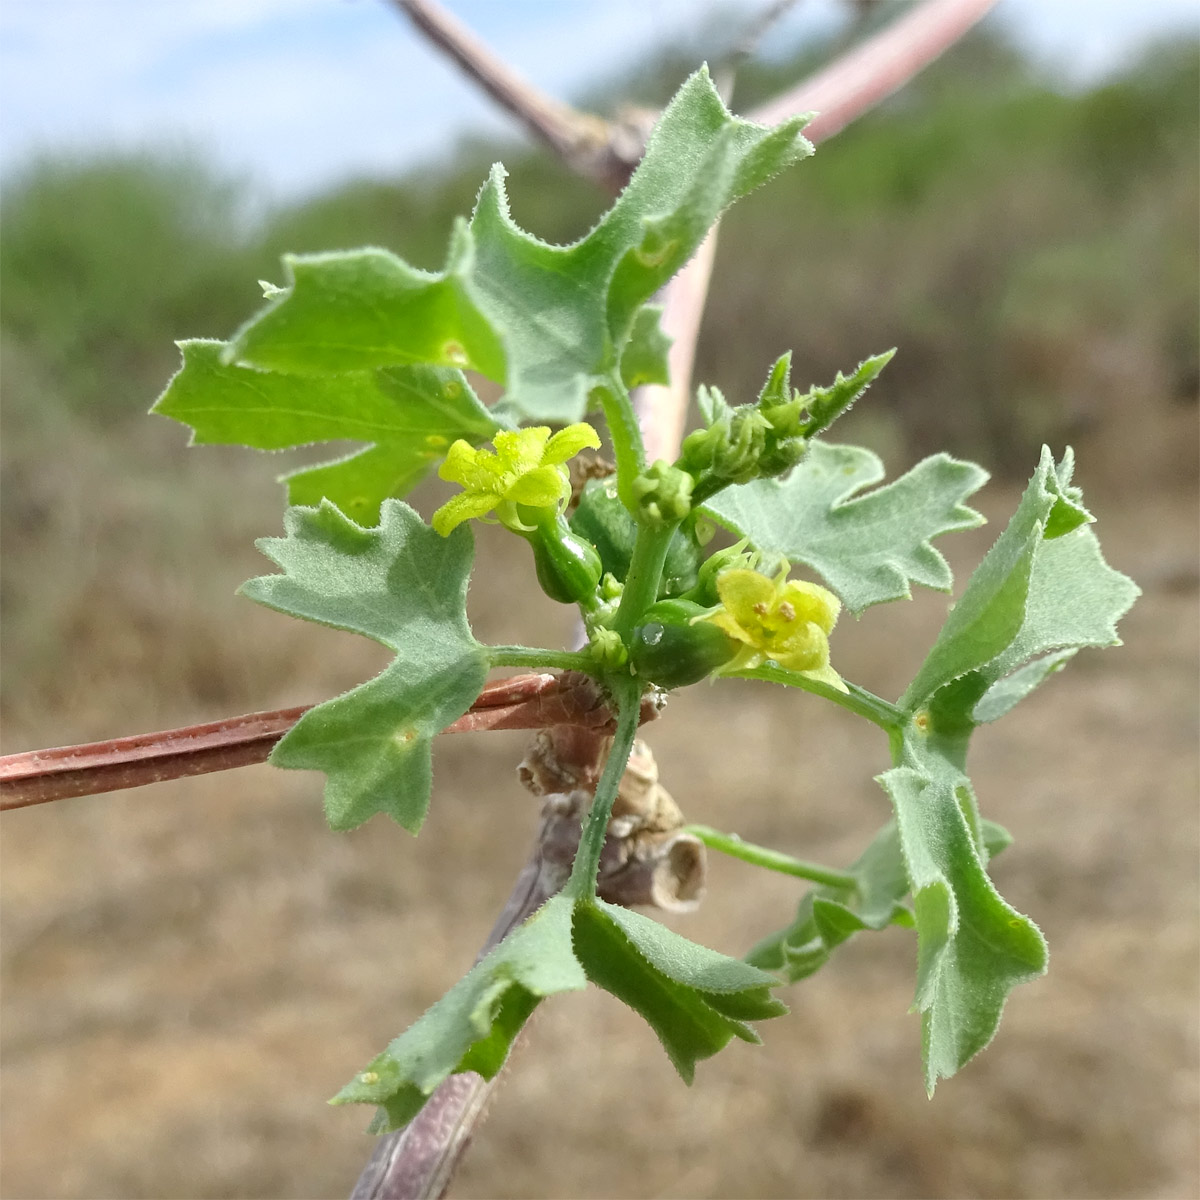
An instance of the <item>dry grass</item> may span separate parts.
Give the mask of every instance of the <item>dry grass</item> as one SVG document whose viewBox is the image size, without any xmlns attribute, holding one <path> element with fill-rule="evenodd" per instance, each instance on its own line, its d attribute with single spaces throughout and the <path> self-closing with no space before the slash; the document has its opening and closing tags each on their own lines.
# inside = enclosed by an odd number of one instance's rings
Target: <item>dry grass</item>
<svg viewBox="0 0 1200 1200">
<path fill-rule="evenodd" d="M 1125 648 L 1087 656 L 980 740 L 973 767 L 984 809 L 1018 836 L 994 869 L 1004 893 L 1043 924 L 1054 954 L 1049 977 L 1012 998 L 998 1042 L 928 1103 L 920 1085 L 917 1019 L 910 1014 L 914 945 L 899 929 L 850 943 L 821 975 L 791 990 L 792 1015 L 764 1026 L 765 1048 L 736 1047 L 702 1068 L 692 1091 L 680 1084 L 647 1028 L 607 996 L 592 992 L 546 1004 L 452 1192 L 459 1196 L 1193 1196 L 1197 1194 L 1197 690 L 1195 409 L 1163 408 L 1151 425 L 1162 451 L 1176 454 L 1180 472 L 1168 487 L 1150 472 L 1099 478 L 1087 466 L 1112 454 L 1102 443 L 1080 449 L 1109 557 L 1147 587 L 1124 628 Z M 350 835 L 330 835 L 320 819 L 319 777 L 257 768 L 11 814 L 3 826 L 3 1195 L 10 1197 L 321 1197 L 345 1194 L 367 1152 L 364 1110 L 328 1110 L 322 1101 L 465 969 L 522 860 L 535 814 L 513 777 L 520 735 L 453 738 L 439 748 L 434 812 L 417 841 L 380 820 Z M 237 583 L 264 566 L 249 541 L 278 527 L 278 494 L 251 455 L 183 451 L 167 426 L 96 446 L 73 425 L 28 418 L 6 438 L 5 749 L 122 733 L 324 696 L 367 677 L 382 659 L 368 642 L 279 618 L 231 596 Z M 809 698 L 733 684 L 681 693 L 652 735 L 666 780 L 689 816 L 816 859 L 846 863 L 886 812 L 871 775 L 886 763 L 875 731 Z M 945 601 L 930 594 L 838 630 L 838 666 L 887 695 L 900 689 L 936 629 Z M 787 919 L 799 893 L 791 882 L 718 860 L 705 907 L 678 927 L 734 954 Z M 500 564 L 501 541 L 484 537 L 478 576 L 500 581 L 471 595 L 477 629 L 485 639 L 554 641 L 562 614 L 528 595 L 524 557 Z M 975 562 L 995 528 L 958 537 L 959 569 Z M 1006 489 L 985 499 L 993 520 L 1005 518 L 1016 496 Z"/>
</svg>

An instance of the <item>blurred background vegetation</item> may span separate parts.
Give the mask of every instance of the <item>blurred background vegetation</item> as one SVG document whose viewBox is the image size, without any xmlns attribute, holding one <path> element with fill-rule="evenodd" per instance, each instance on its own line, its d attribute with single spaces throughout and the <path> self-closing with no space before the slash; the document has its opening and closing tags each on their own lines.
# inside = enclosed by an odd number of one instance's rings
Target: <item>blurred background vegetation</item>
<svg viewBox="0 0 1200 1200">
<path fill-rule="evenodd" d="M 912 946 L 889 933 L 792 996 L 801 1010 L 761 1058 L 722 1056 L 688 1095 L 616 1007 L 588 997 L 542 1018 L 530 1053 L 482 1139 L 460 1194 L 1195 1195 L 1194 895 L 1195 786 L 1195 568 L 1200 46 L 1187 39 L 1152 47 L 1122 74 L 1073 90 L 984 27 L 891 101 L 733 211 L 724 226 L 696 373 L 738 402 L 753 396 L 774 357 L 793 348 L 795 382 L 822 382 L 892 344 L 899 355 L 836 436 L 874 445 L 894 474 L 936 448 L 979 460 L 1001 480 L 984 507 L 1002 521 L 1043 440 L 1073 443 L 1110 558 L 1148 590 L 1125 627 L 1126 650 L 1072 667 L 1060 690 L 981 748 L 978 780 L 987 813 L 1013 826 L 1019 845 L 998 862 L 1007 896 L 1046 924 L 1057 957 L 1039 1003 L 1014 1002 L 997 1046 L 950 1085 L 959 1101 L 923 1108 L 909 1003 Z M 318 778 L 260 768 L 11 816 L 4 838 L 7 1195 L 319 1195 L 341 1193 L 365 1151 L 358 1113 L 324 1111 L 319 1101 L 461 972 L 522 860 L 532 814 L 513 783 L 508 800 L 524 817 L 481 820 L 477 798 L 510 777 L 520 739 L 439 748 L 436 810 L 419 843 L 384 827 L 332 839 L 321 825 Z M 494 158 L 506 161 L 517 221 L 550 241 L 580 236 L 606 201 L 537 151 L 466 143 L 444 162 L 264 209 L 248 182 L 224 178 L 198 155 L 151 153 L 33 161 L 5 181 L 0 209 L 0 370 L 4 496 L 0 711 L 7 751 L 119 735 L 325 697 L 363 680 L 384 661 L 374 646 L 284 620 L 233 597 L 237 583 L 265 568 L 252 539 L 279 531 L 282 492 L 273 480 L 293 458 L 187 446 L 183 429 L 143 414 L 177 365 L 176 337 L 227 337 L 262 301 L 257 279 L 280 280 L 279 254 L 380 244 L 432 269 Z M 758 710 L 734 687 L 678 697 L 655 745 L 690 815 L 806 856 L 847 862 L 880 819 L 880 798 L 860 767 L 879 748 L 806 708 L 822 757 L 770 740 Z M 887 695 L 901 688 L 944 613 L 944 597 L 925 596 L 840 632 L 843 671 Z M 550 643 L 564 616 L 530 590 L 527 564 L 482 530 L 473 620 L 483 640 Z M 714 898 L 687 933 L 738 953 L 788 913 L 794 888 L 736 889 L 714 866 Z M 662 101 L 716 40 L 655 57 L 586 97 L 595 106 Z M 825 46 L 742 68 L 734 107 L 745 109 L 823 58 Z M 688 720 L 736 730 L 744 756 L 697 756 Z M 995 533 L 995 525 L 952 549 L 960 581 Z M 554 1064 L 570 1060 L 590 1083 L 564 1099 Z M 842 806 L 796 805 L 789 778 Z M 619 1171 L 606 1134 L 623 1121 Z"/>
<path fill-rule="evenodd" d="M 818 156 L 735 208 L 722 231 L 717 275 L 700 342 L 697 375 L 739 401 L 755 395 L 769 362 L 790 347 L 798 383 L 825 382 L 871 353 L 899 346 L 885 382 L 838 430 L 838 437 L 871 444 L 894 469 L 938 448 L 976 459 L 1000 476 L 1024 477 L 1042 441 L 1074 443 L 1095 485 L 1129 488 L 1149 470 L 1158 482 L 1195 479 L 1188 433 L 1200 376 L 1197 322 L 1200 54 L 1194 40 L 1152 46 L 1124 73 L 1082 90 L 1064 90 L 993 27 L 984 27 L 888 103 L 819 149 Z M 379 244 L 428 269 L 440 267 L 451 221 L 469 210 L 491 160 L 506 161 L 516 219 L 549 241 L 567 241 L 583 233 L 607 201 L 540 151 L 467 143 L 445 161 L 388 180 L 357 179 L 319 195 L 263 210 L 247 182 L 224 178 L 200 157 L 154 153 L 36 160 L 6 179 L 0 210 L 0 335 L 6 494 L 2 530 L 7 554 L 4 697 L 38 695 L 38 705 L 78 683 L 50 651 L 94 623 L 95 596 L 123 586 L 94 556 L 70 557 L 59 598 L 23 603 L 46 549 L 35 533 L 48 522 L 72 546 L 96 514 L 65 501 L 94 487 L 110 494 L 113 459 L 141 463 L 134 506 L 170 510 L 176 529 L 156 550 L 169 558 L 186 528 L 209 529 L 229 485 L 209 464 L 222 460 L 261 501 L 267 530 L 278 519 L 263 463 L 248 452 L 209 452 L 202 466 L 184 457 L 181 430 L 143 415 L 178 363 L 173 340 L 190 336 L 227 337 L 261 302 L 257 279 L 281 280 L 280 254 Z M 710 23 L 689 44 L 655 56 L 584 99 L 602 110 L 625 100 L 660 105 L 701 57 L 719 59 L 727 33 Z M 741 69 L 735 103 L 744 109 L 804 72 L 833 48 L 808 46 Z M 227 677 L 203 651 L 197 664 L 163 663 L 165 673 L 180 668 L 202 695 L 228 695 Z M 203 519 L 175 485 L 193 471 L 213 480 Z M 161 621 L 162 605 L 147 597 L 145 622 Z M 86 612 L 72 614 L 71 595 L 90 597 Z"/>
</svg>

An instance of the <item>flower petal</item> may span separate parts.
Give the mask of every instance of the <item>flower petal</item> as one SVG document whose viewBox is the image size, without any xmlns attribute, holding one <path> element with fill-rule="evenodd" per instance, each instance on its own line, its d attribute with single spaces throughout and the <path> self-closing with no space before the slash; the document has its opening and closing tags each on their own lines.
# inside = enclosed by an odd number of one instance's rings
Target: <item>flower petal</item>
<svg viewBox="0 0 1200 1200">
<path fill-rule="evenodd" d="M 831 632 L 839 616 L 841 603 L 837 596 L 821 585 L 802 581 L 790 581 L 783 586 L 781 599 L 791 604 L 799 619 L 816 624 L 827 634 Z"/>
<path fill-rule="evenodd" d="M 478 459 L 489 452 L 474 449 L 466 440 L 457 439 L 450 447 L 438 471 L 439 478 L 470 488 L 476 481 L 478 474 Z"/>
<path fill-rule="evenodd" d="M 510 484 L 506 491 L 506 498 L 518 503 L 539 507 L 555 507 L 565 495 L 569 495 L 570 484 L 564 469 L 558 466 L 542 466 L 526 472 Z"/>
<path fill-rule="evenodd" d="M 715 625 L 732 638 L 752 646 L 754 642 L 751 636 L 737 621 L 731 613 L 724 609 L 718 609 L 717 611 L 701 619 Z"/>
<path fill-rule="evenodd" d="M 789 632 L 787 637 L 767 652 L 781 666 L 802 672 L 818 671 L 829 663 L 829 646 L 827 636 L 819 626 L 812 622 L 804 622 Z"/>
<path fill-rule="evenodd" d="M 458 525 L 467 520 L 484 516 L 501 501 L 501 497 L 493 493 L 467 491 L 454 496 L 436 510 L 431 519 L 432 528 L 444 538 Z"/>
<path fill-rule="evenodd" d="M 547 443 L 541 457 L 542 465 L 564 463 L 585 448 L 599 449 L 601 443 L 598 433 L 590 424 L 579 422 L 565 427 L 554 434 Z"/>
<path fill-rule="evenodd" d="M 537 468 L 542 464 L 545 448 L 550 435 L 550 427 L 540 426 L 511 431 L 500 431 L 493 438 L 499 460 L 507 477 L 504 483 L 510 487 L 521 476 Z"/>
<path fill-rule="evenodd" d="M 761 615 L 754 612 L 756 604 L 772 605 L 776 597 L 776 588 L 771 580 L 753 570 L 737 568 L 724 571 L 717 577 L 717 592 L 724 606 L 744 627 L 753 628 L 761 624 Z"/>
</svg>

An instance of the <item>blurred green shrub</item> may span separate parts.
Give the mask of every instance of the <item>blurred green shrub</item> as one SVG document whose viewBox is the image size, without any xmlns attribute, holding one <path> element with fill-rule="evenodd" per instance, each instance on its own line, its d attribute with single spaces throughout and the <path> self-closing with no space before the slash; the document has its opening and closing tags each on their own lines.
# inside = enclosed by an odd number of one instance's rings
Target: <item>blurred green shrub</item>
<svg viewBox="0 0 1200 1200">
<path fill-rule="evenodd" d="M 766 363 L 791 347 L 801 381 L 827 381 L 839 367 L 892 344 L 901 347 L 886 383 L 851 434 L 911 457 L 939 445 L 1022 475 L 1040 439 L 1062 441 L 1103 423 L 1139 390 L 1157 396 L 1194 396 L 1200 358 L 1196 330 L 1198 255 L 1197 117 L 1200 47 L 1188 41 L 1153 48 L 1129 70 L 1091 90 L 1065 93 L 993 31 L 971 37 L 887 105 L 821 148 L 818 165 L 763 190 L 728 221 L 699 354 L 698 376 L 719 383 L 736 402 L 754 394 Z M 34 162 L 6 185 L 0 221 L 3 255 L 0 326 L 73 409 L 102 416 L 140 415 L 176 364 L 173 338 L 229 335 L 258 301 L 257 278 L 280 280 L 279 253 L 382 243 L 422 266 L 437 268 L 453 216 L 469 209 L 492 156 L 508 163 L 514 211 L 522 224 L 557 242 L 585 233 L 603 200 L 543 154 L 474 144 L 462 147 L 450 165 L 413 171 L 397 181 L 358 180 L 251 220 L 244 190 L 189 157 L 117 156 Z M 619 93 L 649 100 L 670 89 L 695 61 L 685 48 L 627 73 Z M 744 107 L 802 72 L 813 49 L 747 67 L 739 75 L 738 105 Z"/>
<path fill-rule="evenodd" d="M 0 292 L 0 321 L 6 335 L 35 357 L 71 407 L 105 416 L 141 411 L 176 363 L 173 339 L 185 336 L 219 336 L 259 298 L 242 187 L 218 177 L 205 163 L 193 157 L 101 153 L 93 158 L 36 159 L 7 183 L 0 212 L 3 282 Z"/>
</svg>

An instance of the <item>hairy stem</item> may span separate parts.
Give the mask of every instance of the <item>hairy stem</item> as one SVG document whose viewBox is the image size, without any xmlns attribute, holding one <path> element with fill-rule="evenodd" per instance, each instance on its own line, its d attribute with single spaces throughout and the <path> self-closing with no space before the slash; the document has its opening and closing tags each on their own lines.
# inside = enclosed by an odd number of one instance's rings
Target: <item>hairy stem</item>
<svg viewBox="0 0 1200 1200">
<path fill-rule="evenodd" d="M 603 411 L 612 442 L 617 471 L 617 481 L 620 498 L 630 511 L 634 511 L 635 501 L 631 491 L 632 483 L 645 467 L 645 451 L 641 429 L 629 394 L 615 370 L 593 393 L 593 398 L 598 399 Z"/>
<path fill-rule="evenodd" d="M 612 701 L 618 712 L 617 726 L 604 768 L 585 822 L 569 879 L 562 894 L 578 899 L 591 899 L 595 898 L 600 858 L 607 836 L 608 824 L 621 780 L 630 756 L 639 720 L 641 686 L 629 676 L 616 678 L 611 684 L 613 695 Z"/>
<path fill-rule="evenodd" d="M 640 525 L 631 558 L 620 603 L 613 626 L 627 644 L 632 630 L 644 612 L 657 598 L 668 548 L 679 522 L 664 526 Z"/>
<path fill-rule="evenodd" d="M 847 683 L 848 692 L 843 692 L 828 684 L 813 679 L 801 673 L 768 662 L 762 666 L 735 673 L 737 677 L 757 679 L 803 689 L 828 700 L 876 724 L 891 736 L 898 733 L 908 720 L 908 714 L 896 706 L 853 683 Z"/>
<path fill-rule="evenodd" d="M 561 651 L 516 645 L 487 646 L 487 653 L 491 667 L 548 668 L 577 671 L 596 675 L 599 669 L 594 658 L 585 652 Z"/>
<path fill-rule="evenodd" d="M 710 848 L 760 867 L 800 878 L 829 887 L 852 889 L 856 887 L 856 878 L 850 873 L 801 860 L 774 850 L 744 841 L 735 834 L 726 834 L 705 825 L 687 825 L 684 831 L 693 835 Z"/>
</svg>

